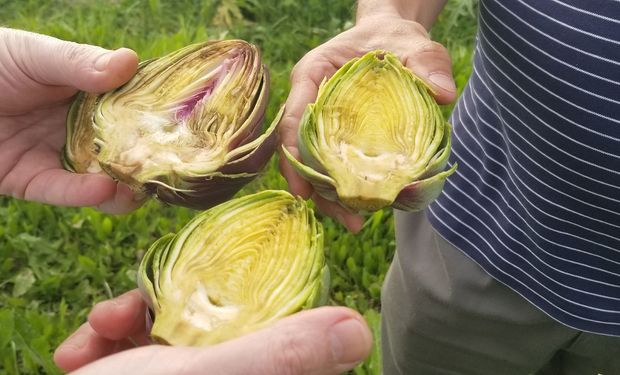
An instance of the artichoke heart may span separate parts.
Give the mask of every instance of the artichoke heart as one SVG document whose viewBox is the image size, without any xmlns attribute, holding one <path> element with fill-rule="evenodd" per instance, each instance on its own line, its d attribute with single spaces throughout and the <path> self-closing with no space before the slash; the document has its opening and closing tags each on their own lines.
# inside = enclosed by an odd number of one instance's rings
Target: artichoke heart
<svg viewBox="0 0 620 375">
<path fill-rule="evenodd" d="M 283 147 L 283 153 L 297 172 L 310 182 L 318 193 L 329 200 L 336 201 L 353 212 L 373 211 L 389 206 L 409 211 L 421 210 L 438 196 L 447 177 L 456 170 L 456 163 L 446 170 L 450 149 L 451 127 L 444 119 L 429 87 L 408 69 L 404 67 L 396 56 L 386 51 L 372 51 L 360 58 L 353 59 L 339 69 L 331 79 L 323 81 L 319 89 L 317 100 L 306 108 L 299 127 L 298 140 L 301 162 Z"/>
<path fill-rule="evenodd" d="M 154 318 L 150 336 L 157 342 L 173 345 L 200 346 L 214 344 L 245 334 L 269 325 L 281 318 L 303 309 L 325 304 L 329 285 L 329 272 L 325 262 L 322 227 L 304 201 L 284 191 L 268 190 L 226 202 L 201 213 L 176 234 L 169 234 L 156 241 L 145 255 L 140 265 L 138 284 Z"/>
<path fill-rule="evenodd" d="M 101 95 L 80 93 L 70 109 L 67 120 L 67 137 L 63 160 L 66 168 L 79 173 L 105 173 L 127 184 L 139 195 L 153 195 L 168 203 L 204 209 L 228 199 L 259 172 L 271 157 L 277 146 L 275 124 L 263 132 L 262 126 L 268 97 L 269 81 L 267 68 L 262 65 L 258 48 L 244 41 L 236 40 L 205 42 L 188 46 L 163 57 L 142 62 L 135 76 L 122 87 Z"/>
</svg>

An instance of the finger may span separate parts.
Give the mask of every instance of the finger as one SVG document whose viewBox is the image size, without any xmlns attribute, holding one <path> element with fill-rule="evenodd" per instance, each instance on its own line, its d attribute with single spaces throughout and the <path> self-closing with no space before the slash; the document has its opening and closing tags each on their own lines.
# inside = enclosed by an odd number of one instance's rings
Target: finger
<svg viewBox="0 0 620 375">
<path fill-rule="evenodd" d="M 145 318 L 146 306 L 140 294 L 139 290 L 135 289 L 115 298 L 101 302 L 95 305 L 88 317 L 88 320 L 92 328 L 101 336 L 110 340 L 121 340 L 131 336 L 138 344 L 147 344 L 148 342 L 145 330 Z"/>
<path fill-rule="evenodd" d="M 77 331 L 62 343 L 56 350 L 54 354 L 54 361 L 58 367 L 67 372 L 74 370 L 86 364 L 108 355 L 114 352 L 116 344 L 114 341 L 108 340 L 97 334 L 88 323 L 84 323 Z"/>
<path fill-rule="evenodd" d="M 178 373 L 197 373 L 243 375 L 281 374 L 308 375 L 324 375 L 339 374 L 351 369 L 369 354 L 372 343 L 372 336 L 363 318 L 352 310 L 340 307 L 325 307 L 300 313 L 284 319 L 271 327 L 215 346 L 203 348 L 192 348 L 149 346 L 123 352 L 94 363 L 81 369 L 76 374 L 96 374 L 100 373 L 121 374 L 147 373 L 152 375 Z"/>
<path fill-rule="evenodd" d="M 312 196 L 312 200 L 314 201 L 320 212 L 337 220 L 349 230 L 353 233 L 357 233 L 362 229 L 364 222 L 364 218 L 361 216 L 353 214 L 348 211 L 338 203 L 330 201 L 320 196 L 316 192 Z"/>
<path fill-rule="evenodd" d="M 294 68 L 291 74 L 291 90 L 287 99 L 283 116 L 278 126 L 279 131 L 282 143 L 293 156 L 300 160 L 300 156 L 297 141 L 297 135 L 302 115 L 308 105 L 315 101 L 320 83 L 326 76 L 330 76 L 337 70 L 330 63 L 322 58 L 318 52 L 314 52 L 306 55 Z M 310 196 L 312 189 L 311 185 L 297 174 L 285 158 L 280 157 L 280 168 L 281 172 L 287 181 L 290 189 L 293 193 L 301 196 L 306 199 Z"/>
<path fill-rule="evenodd" d="M 279 130 L 282 135 L 282 143 L 290 149 L 297 146 L 297 133 L 300 123 L 301 118 L 307 106 L 315 101 L 321 80 L 328 74 L 323 67 L 323 73 L 312 73 L 307 65 L 309 64 L 302 61 L 293 69 L 291 76 L 291 90 L 287 99 L 285 107 L 285 111 L 279 125 Z"/>
<path fill-rule="evenodd" d="M 24 190 L 23 197 L 16 197 L 44 203 L 65 206 L 91 206 L 99 204 L 114 195 L 116 188 L 116 183 L 110 178 L 102 175 L 90 174 L 78 174 L 60 169 L 46 169 L 39 172 L 30 179 Z"/>
<path fill-rule="evenodd" d="M 99 47 L 60 40 L 49 36 L 18 30 L 9 30 L 5 29 L 7 45 L 15 64 L 30 78 L 39 84 L 58 86 L 68 86 L 90 92 L 104 92 L 117 87 L 129 80 L 136 73 L 138 58 L 134 51 L 124 48 L 112 51 Z"/>
<path fill-rule="evenodd" d="M 409 55 L 405 56 L 405 65 L 413 71 L 418 76 L 425 80 L 435 92 L 435 99 L 440 104 L 447 104 L 455 100 L 457 95 L 457 89 L 452 76 L 451 60 L 447 49 L 439 43 L 428 40 L 418 44 L 413 48 L 413 53 Z"/>
<path fill-rule="evenodd" d="M 369 354 L 372 343 L 372 336 L 364 319 L 354 311 L 343 307 L 325 307 L 299 313 L 282 320 L 272 327 L 244 337 L 221 344 L 210 355 L 210 364 L 220 370 L 213 373 L 240 374 L 263 374 L 276 373 L 299 374 L 339 374 L 352 368 Z M 248 353 L 248 360 L 241 362 L 236 360 L 243 353 Z"/>
<path fill-rule="evenodd" d="M 114 350 L 114 353 L 137 348 L 142 346 L 151 345 L 153 342 L 145 335 L 140 338 L 139 334 L 135 334 L 137 335 L 132 335 L 122 340 L 116 342 L 116 346 Z"/>
<path fill-rule="evenodd" d="M 128 193 L 128 188 L 116 183 L 111 177 L 95 174 L 78 174 L 60 169 L 48 169 L 40 172 L 31 178 L 30 182 L 24 188 L 23 199 L 56 205 L 77 207 L 88 206 L 101 206 L 111 213 L 121 213 L 128 212 L 138 207 L 140 203 L 133 201 L 133 194 Z"/>
<path fill-rule="evenodd" d="M 312 194 L 313 189 L 311 185 L 297 173 L 290 163 L 280 150 L 279 155 L 279 167 L 282 175 L 287 181 L 290 190 L 293 194 L 298 195 L 307 200 Z M 301 160 L 300 153 L 296 147 L 286 148 L 293 156 L 299 160 Z"/>
<path fill-rule="evenodd" d="M 140 207 L 145 201 L 147 197 L 137 197 L 134 193 L 126 184 L 119 182 L 116 186 L 116 190 L 113 196 L 97 205 L 97 209 L 103 212 L 111 214 L 126 214 Z"/>
</svg>

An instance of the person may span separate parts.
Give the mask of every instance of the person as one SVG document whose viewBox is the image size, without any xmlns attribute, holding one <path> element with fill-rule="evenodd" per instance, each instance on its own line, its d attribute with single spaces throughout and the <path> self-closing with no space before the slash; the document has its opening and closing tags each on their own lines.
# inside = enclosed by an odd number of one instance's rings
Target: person
<svg viewBox="0 0 620 375">
<path fill-rule="evenodd" d="M 620 215 L 620 130 L 617 115 L 620 103 L 619 1 L 578 2 L 571 0 L 480 0 L 479 30 L 471 78 L 452 115 L 453 141 L 451 163 L 460 163 L 456 173 L 449 178 L 441 196 L 423 213 L 396 212 L 397 251 L 382 293 L 382 344 L 385 374 L 620 374 L 620 292 Z M 304 107 L 315 99 L 319 83 L 352 58 L 374 49 L 387 49 L 397 54 L 405 65 L 434 89 L 438 103 L 445 104 L 457 98 L 446 49 L 429 38 L 428 31 L 446 0 L 359 0 L 356 25 L 306 54 L 291 72 L 292 87 L 280 128 L 284 146 L 299 158 L 295 136 Z M 320 197 L 283 161 L 280 167 L 293 192 L 314 200 L 322 211 L 337 218 L 352 231 L 359 231 L 363 219 Z"/>
<path fill-rule="evenodd" d="M 102 92 L 118 87 L 135 74 L 138 61 L 136 54 L 128 49 L 109 51 L 98 47 L 73 43 L 29 32 L 0 28 L 0 194 L 62 206 L 96 206 L 102 211 L 114 213 L 128 212 L 139 205 L 128 188 L 103 175 L 75 174 L 63 170 L 60 164 L 60 150 L 64 143 L 66 115 L 71 97 L 79 90 Z M 368 355 L 372 342 L 371 333 L 363 318 L 353 310 L 341 307 L 326 307 L 299 313 L 281 320 L 272 326 L 240 338 L 207 348 L 187 348 L 152 345 L 133 348 L 134 344 L 148 344 L 145 329 L 145 304 L 135 289 L 114 299 L 96 304 L 85 323 L 56 350 L 54 360 L 61 369 L 86 374 L 170 374 L 175 373 L 250 374 L 337 374 L 352 368 Z"/>
<path fill-rule="evenodd" d="M 459 163 L 456 173 L 449 177 L 441 195 L 424 213 L 395 212 L 397 250 L 382 291 L 382 344 L 385 375 L 402 374 L 516 375 L 533 374 L 620 374 L 620 141 L 620 1 L 529 0 L 480 0 L 478 32 L 472 74 L 451 117 L 453 128 L 451 163 Z M 281 126 L 283 144 L 299 158 L 296 135 L 302 111 L 316 96 L 318 84 L 349 59 L 374 49 L 388 49 L 398 54 L 404 64 L 433 87 L 438 103 L 450 102 L 456 96 L 447 50 L 430 40 L 427 31 L 445 4 L 445 0 L 359 0 L 356 26 L 306 54 L 293 70 L 292 87 Z M 280 167 L 292 191 L 315 200 L 318 206 L 354 231 L 361 229 L 361 219 L 317 195 L 284 161 Z M 370 100 L 363 107 L 373 106 Z"/>
</svg>

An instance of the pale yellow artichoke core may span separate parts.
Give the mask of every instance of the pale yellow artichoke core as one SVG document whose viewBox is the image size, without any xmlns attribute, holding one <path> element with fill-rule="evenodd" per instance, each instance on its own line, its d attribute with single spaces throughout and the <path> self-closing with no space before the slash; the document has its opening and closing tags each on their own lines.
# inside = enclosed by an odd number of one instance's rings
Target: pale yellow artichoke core
<svg viewBox="0 0 620 375">
<path fill-rule="evenodd" d="M 308 283 L 309 279 L 316 278 L 319 268 L 310 266 L 316 262 L 317 252 L 313 250 L 312 238 L 308 236 L 307 212 L 299 210 L 294 213 L 280 202 L 276 201 L 266 205 L 260 201 L 255 204 L 257 208 L 252 216 L 236 215 L 234 210 L 218 217 L 216 226 L 206 221 L 192 229 L 188 235 L 176 240 L 183 241 L 183 253 L 167 255 L 175 260 L 173 267 L 164 267 L 162 271 L 165 282 L 161 289 L 152 335 L 171 345 L 193 344 L 198 345 L 215 343 L 264 326 L 299 309 L 316 287 L 316 283 Z M 252 205 L 243 209 L 252 210 Z"/>
<path fill-rule="evenodd" d="M 319 149 L 331 151 L 320 154 L 327 172 L 334 179 L 339 197 L 346 203 L 348 199 L 354 200 L 370 200 L 364 203 L 370 207 L 390 205 L 403 187 L 412 181 L 420 169 L 415 165 L 420 163 L 421 151 L 426 149 L 432 138 L 427 135 L 435 129 L 425 129 L 424 126 L 433 125 L 432 121 L 428 121 L 429 115 L 427 111 L 422 110 L 424 103 L 415 86 L 403 78 L 403 74 L 390 64 L 384 64 L 365 70 L 363 74 L 351 75 L 350 79 L 341 81 L 338 89 L 332 91 L 328 98 L 322 103 L 321 110 L 316 119 L 317 123 Z"/>
<path fill-rule="evenodd" d="M 221 51 L 206 51 L 198 49 L 170 63 L 178 54 L 149 63 L 126 85 L 119 90 L 105 95 L 95 115 L 95 123 L 100 136 L 97 140 L 102 150 L 101 159 L 120 175 L 131 176 L 132 180 L 142 183 L 162 174 L 187 174 L 193 172 L 216 170 L 225 163 L 230 141 L 239 134 L 249 117 L 262 83 L 262 68 L 257 57 L 242 49 L 250 46 L 246 44 Z M 261 70 L 255 73 L 252 69 Z"/>
</svg>

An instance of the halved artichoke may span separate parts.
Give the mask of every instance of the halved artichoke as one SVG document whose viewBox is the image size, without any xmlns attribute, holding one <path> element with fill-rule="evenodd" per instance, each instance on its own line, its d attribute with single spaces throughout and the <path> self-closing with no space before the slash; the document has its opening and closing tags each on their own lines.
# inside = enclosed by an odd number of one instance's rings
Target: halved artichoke
<svg viewBox="0 0 620 375">
<path fill-rule="evenodd" d="M 447 177 L 455 171 L 456 164 L 445 171 L 451 146 L 451 127 L 444 119 L 429 87 L 408 69 L 404 67 L 396 56 L 386 51 L 373 51 L 344 65 L 333 77 L 321 84 L 316 102 L 305 109 L 299 129 L 298 143 L 302 161 L 298 161 L 283 146 L 283 153 L 299 174 L 309 181 L 320 195 L 332 201 L 337 201 L 350 210 L 356 212 L 373 211 L 389 205 L 403 210 L 414 211 L 422 209 L 438 196 Z"/>
<path fill-rule="evenodd" d="M 264 327 L 283 317 L 303 309 L 325 304 L 327 298 L 329 283 L 329 273 L 324 256 L 322 227 L 304 201 L 284 191 L 264 191 L 226 202 L 198 215 L 178 233 L 165 236 L 155 242 L 145 255 L 140 265 L 138 284 L 154 316 L 151 334 L 155 341 L 168 344 L 198 346 L 218 343 Z"/>
<path fill-rule="evenodd" d="M 226 40 L 205 42 L 188 46 L 163 57 L 141 63 L 136 75 L 122 87 L 102 95 L 80 93 L 69 111 L 67 122 L 67 139 L 63 157 L 65 168 L 80 173 L 105 173 L 127 184 L 138 194 L 153 195 L 168 203 L 204 209 L 228 199 L 255 176 L 269 160 L 277 146 L 275 123 L 263 133 L 262 125 L 268 97 L 269 78 L 267 70 L 261 63 L 259 50 L 254 46 L 241 40 Z"/>
</svg>

